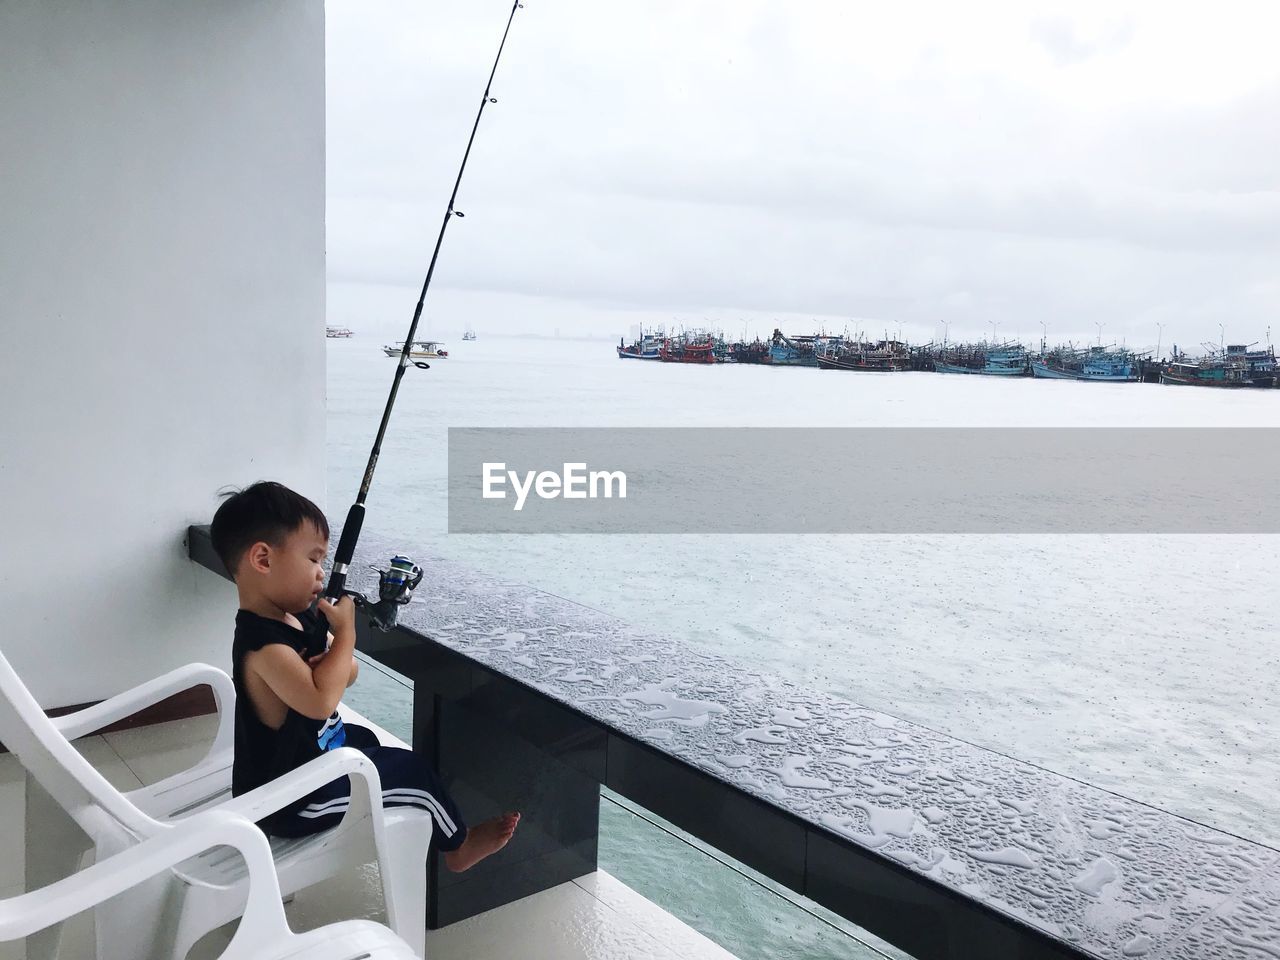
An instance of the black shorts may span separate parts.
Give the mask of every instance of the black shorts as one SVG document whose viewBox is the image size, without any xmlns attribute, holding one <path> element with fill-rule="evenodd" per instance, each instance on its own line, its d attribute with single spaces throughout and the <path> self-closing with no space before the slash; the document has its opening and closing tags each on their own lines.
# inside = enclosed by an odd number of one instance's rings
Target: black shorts
<svg viewBox="0 0 1280 960">
<path fill-rule="evenodd" d="M 457 849 L 467 837 L 467 827 L 457 807 L 439 777 L 423 759 L 411 750 L 380 745 L 371 729 L 345 723 L 345 746 L 356 748 L 370 758 L 379 771 L 384 807 L 414 807 L 429 812 L 435 822 L 431 845 L 442 852 Z M 299 837 L 323 831 L 337 825 L 348 808 L 350 801 L 350 783 L 348 777 L 342 777 L 320 788 L 270 819 L 269 830 L 271 834 L 284 837 Z"/>
</svg>

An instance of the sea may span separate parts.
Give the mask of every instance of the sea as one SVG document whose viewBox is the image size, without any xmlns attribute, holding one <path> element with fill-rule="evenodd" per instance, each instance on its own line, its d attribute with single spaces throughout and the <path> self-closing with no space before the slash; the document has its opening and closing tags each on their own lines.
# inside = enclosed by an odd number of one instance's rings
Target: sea
<svg viewBox="0 0 1280 960">
<path fill-rule="evenodd" d="M 368 501 L 368 526 L 403 539 L 405 550 L 441 555 L 549 591 L 773 675 L 888 713 L 1246 838 L 1280 847 L 1280 535 L 1195 535 L 450 535 L 447 531 L 447 430 L 451 427 L 926 427 L 1280 427 L 1280 391 L 1232 391 L 1165 386 L 951 376 L 927 373 L 872 374 L 728 364 L 712 367 L 618 360 L 613 341 L 489 336 L 447 338 L 448 357 L 405 373 Z M 615 797 L 602 802 L 601 866 L 746 960 L 900 956 L 874 938 L 735 865 Z M 336 515 L 353 501 L 395 370 L 378 337 L 357 335 L 328 343 L 327 506 Z M 411 693 L 395 680 L 364 670 L 352 704 L 407 736 Z"/>
</svg>

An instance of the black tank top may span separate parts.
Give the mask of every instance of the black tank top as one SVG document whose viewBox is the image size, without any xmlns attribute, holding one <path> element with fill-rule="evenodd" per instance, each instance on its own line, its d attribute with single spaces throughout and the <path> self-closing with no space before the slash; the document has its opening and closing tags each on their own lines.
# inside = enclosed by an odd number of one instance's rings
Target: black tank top
<svg viewBox="0 0 1280 960">
<path fill-rule="evenodd" d="M 307 651 L 323 650 L 327 639 L 327 621 L 314 608 L 297 614 L 302 630 L 242 609 L 237 612 L 233 649 L 233 681 L 236 694 L 234 755 L 232 777 L 232 793 L 237 796 L 252 790 L 345 743 L 345 732 L 341 718 L 336 711 L 326 720 L 313 720 L 289 708 L 283 723 L 277 731 L 261 722 L 250 700 L 244 681 L 244 661 L 248 654 L 276 642 L 295 650 L 302 659 L 309 655 Z"/>
</svg>

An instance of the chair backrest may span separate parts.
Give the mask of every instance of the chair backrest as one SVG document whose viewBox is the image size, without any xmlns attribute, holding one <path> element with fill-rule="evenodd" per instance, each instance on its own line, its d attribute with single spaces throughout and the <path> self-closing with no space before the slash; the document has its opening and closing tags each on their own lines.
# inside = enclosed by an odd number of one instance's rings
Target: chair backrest
<svg viewBox="0 0 1280 960">
<path fill-rule="evenodd" d="M 49 719 L 0 650 L 0 741 L 19 758 L 24 768 L 89 835 L 96 838 L 107 832 L 125 831 L 138 839 L 155 833 L 160 826 L 128 800 L 85 760 Z"/>
</svg>

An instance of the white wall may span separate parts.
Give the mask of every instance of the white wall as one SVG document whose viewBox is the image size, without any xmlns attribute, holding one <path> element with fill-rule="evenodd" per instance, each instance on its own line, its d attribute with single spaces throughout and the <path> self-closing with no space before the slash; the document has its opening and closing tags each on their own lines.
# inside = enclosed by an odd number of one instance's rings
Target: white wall
<svg viewBox="0 0 1280 960">
<path fill-rule="evenodd" d="M 0 647 L 46 707 L 98 699 L 178 664 L 200 659 L 227 666 L 235 608 L 234 589 L 185 559 L 185 526 L 211 519 L 219 487 L 273 477 L 324 501 L 324 12 L 321 0 L 2 0 L 0 21 Z"/>
</svg>

